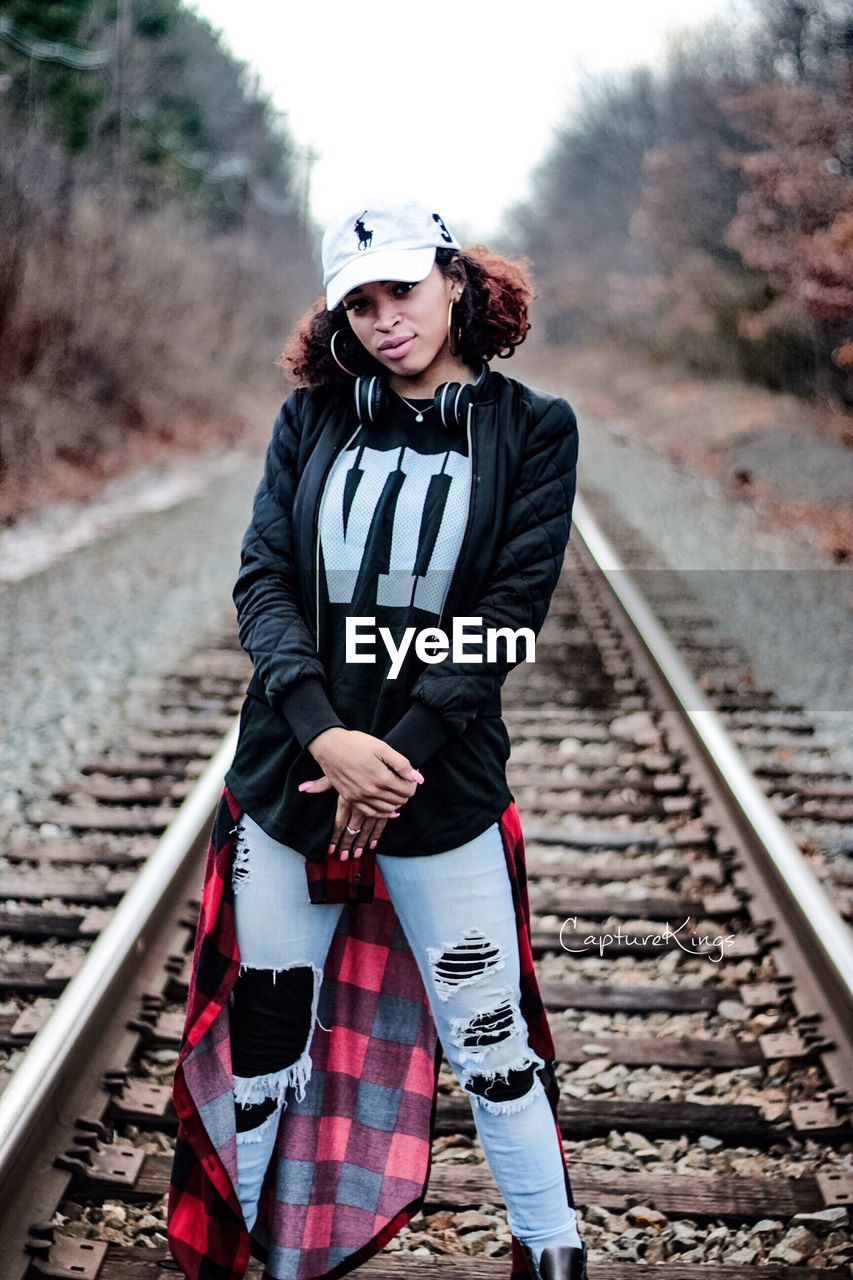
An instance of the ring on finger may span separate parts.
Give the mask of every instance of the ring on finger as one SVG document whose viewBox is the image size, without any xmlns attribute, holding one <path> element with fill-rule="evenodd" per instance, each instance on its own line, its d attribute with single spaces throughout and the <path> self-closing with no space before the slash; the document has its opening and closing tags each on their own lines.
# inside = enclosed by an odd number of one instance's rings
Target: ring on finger
<svg viewBox="0 0 853 1280">
<path fill-rule="evenodd" d="M 361 827 L 357 828 L 353 828 L 346 824 L 346 831 L 351 835 L 357 834 L 361 831 Z"/>
</svg>

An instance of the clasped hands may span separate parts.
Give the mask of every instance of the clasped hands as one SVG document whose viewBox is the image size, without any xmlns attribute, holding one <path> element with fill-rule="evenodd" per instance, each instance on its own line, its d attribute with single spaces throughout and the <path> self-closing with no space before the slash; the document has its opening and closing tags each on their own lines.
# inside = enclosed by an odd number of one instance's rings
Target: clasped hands
<svg viewBox="0 0 853 1280">
<path fill-rule="evenodd" d="M 299 791 L 315 795 L 334 788 L 339 794 L 332 840 L 327 851 L 346 861 L 352 849 L 354 858 L 360 857 L 366 846 L 374 849 L 388 821 L 400 816 L 399 809 L 415 792 L 417 785 L 424 782 L 424 777 L 405 757 L 381 739 L 360 731 L 334 726 L 313 737 L 307 749 L 323 770 L 323 777 L 300 784 Z"/>
</svg>

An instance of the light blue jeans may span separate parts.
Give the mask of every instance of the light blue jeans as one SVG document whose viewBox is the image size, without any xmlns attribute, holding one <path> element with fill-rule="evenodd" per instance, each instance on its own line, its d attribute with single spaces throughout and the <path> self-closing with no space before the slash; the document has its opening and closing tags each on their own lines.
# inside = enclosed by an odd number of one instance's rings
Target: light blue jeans
<svg viewBox="0 0 853 1280">
<path fill-rule="evenodd" d="M 423 980 L 444 1054 L 471 1102 L 473 1118 L 489 1167 L 506 1205 L 509 1229 L 538 1256 L 548 1243 L 581 1247 L 575 1212 L 567 1203 L 563 1167 L 550 1104 L 535 1069 L 543 1061 L 529 1046 L 526 1022 L 521 1014 L 517 930 L 512 894 L 498 823 L 493 823 L 485 832 L 460 847 L 435 855 L 405 857 L 376 854 L 378 865 Z M 310 1051 L 325 960 L 344 904 L 310 904 L 302 854 L 270 837 L 245 813 L 239 822 L 233 876 L 236 930 L 242 968 L 278 971 L 311 964 L 315 977 L 309 1036 L 301 1057 L 289 1067 L 265 1076 L 235 1076 L 235 1104 L 247 1106 L 272 1098 L 284 1106 L 286 1089 L 293 1086 L 301 1100 L 311 1071 Z M 260 1191 L 276 1137 L 277 1109 L 254 1128 L 238 1134 L 238 1193 L 248 1228 L 254 1224 Z"/>
</svg>

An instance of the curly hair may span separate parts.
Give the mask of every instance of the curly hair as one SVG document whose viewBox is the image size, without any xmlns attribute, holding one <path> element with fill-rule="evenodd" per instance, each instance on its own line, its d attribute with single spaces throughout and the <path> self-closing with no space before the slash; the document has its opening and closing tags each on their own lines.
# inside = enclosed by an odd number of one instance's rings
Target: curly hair
<svg viewBox="0 0 853 1280">
<path fill-rule="evenodd" d="M 527 308 L 535 295 L 527 259 L 511 262 L 479 244 L 461 251 L 438 247 L 435 262 L 444 275 L 469 282 L 454 312 L 457 356 L 473 368 L 495 356 L 508 359 L 530 330 Z M 328 345 L 337 331 L 343 331 L 335 350 L 346 366 L 358 375 L 387 374 L 386 368 L 369 354 L 353 332 L 341 302 L 329 312 L 321 297 L 302 316 L 275 363 L 301 384 L 312 386 L 352 386 L 352 379 L 335 362 Z"/>
</svg>

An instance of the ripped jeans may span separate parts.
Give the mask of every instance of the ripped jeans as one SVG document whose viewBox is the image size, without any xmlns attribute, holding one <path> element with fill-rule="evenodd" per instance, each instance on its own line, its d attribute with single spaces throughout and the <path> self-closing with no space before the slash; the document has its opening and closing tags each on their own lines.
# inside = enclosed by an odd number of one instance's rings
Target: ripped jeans
<svg viewBox="0 0 853 1280">
<path fill-rule="evenodd" d="M 581 1245 L 574 1209 L 567 1204 L 564 1174 L 550 1103 L 535 1069 L 543 1062 L 528 1044 L 527 1026 L 520 1011 L 518 946 L 514 905 L 498 823 L 493 823 L 485 832 L 458 848 L 435 855 L 406 857 L 377 854 L 377 863 L 422 977 L 445 1056 L 470 1100 L 474 1121 L 488 1164 L 506 1205 L 510 1230 L 538 1256 L 547 1244 Z M 302 1098 L 311 1070 L 310 1052 L 325 961 L 343 904 L 310 904 L 302 854 L 270 837 L 245 812 L 239 822 L 233 875 L 236 932 L 242 963 L 231 1002 L 231 1043 L 237 1123 L 238 1193 L 249 1230 L 255 1221 L 259 1195 L 276 1136 L 278 1115 L 289 1086 Z"/>
</svg>

